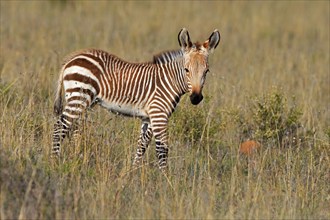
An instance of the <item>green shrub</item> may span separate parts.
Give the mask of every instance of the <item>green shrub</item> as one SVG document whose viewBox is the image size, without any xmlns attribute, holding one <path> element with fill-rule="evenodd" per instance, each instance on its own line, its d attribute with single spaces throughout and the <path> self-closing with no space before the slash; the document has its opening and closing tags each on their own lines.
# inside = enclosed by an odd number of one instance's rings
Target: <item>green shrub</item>
<svg viewBox="0 0 330 220">
<path fill-rule="evenodd" d="M 239 110 L 235 115 L 234 119 L 238 124 L 240 131 L 241 139 L 255 139 L 262 142 L 262 143 L 274 146 L 286 146 L 288 143 L 291 144 L 297 143 L 298 140 L 302 140 L 309 132 L 306 132 L 302 129 L 303 125 L 301 121 L 302 112 L 300 108 L 293 97 L 290 103 L 286 97 L 282 92 L 277 89 L 273 89 L 268 93 L 252 98 L 247 105 L 246 111 Z"/>
<path fill-rule="evenodd" d="M 293 135 L 301 125 L 300 119 L 302 114 L 301 110 L 297 106 L 293 98 L 293 104 L 289 107 L 286 97 L 279 90 L 275 90 L 271 92 L 260 97 L 256 97 L 254 100 L 253 113 L 253 117 L 255 124 L 255 137 L 263 141 L 270 140 L 274 140 L 276 144 L 282 145 L 282 142 L 285 136 Z"/>
<path fill-rule="evenodd" d="M 188 96 L 183 97 L 179 105 L 174 113 L 170 119 L 169 130 L 170 128 L 170 133 L 174 133 L 176 137 L 181 137 L 185 143 L 194 143 L 204 141 L 207 139 L 211 139 L 219 130 L 221 124 L 218 112 L 213 112 L 212 106 L 212 98 L 207 95 L 207 96 L 200 105 L 196 106 L 191 105 L 190 101 Z"/>
</svg>

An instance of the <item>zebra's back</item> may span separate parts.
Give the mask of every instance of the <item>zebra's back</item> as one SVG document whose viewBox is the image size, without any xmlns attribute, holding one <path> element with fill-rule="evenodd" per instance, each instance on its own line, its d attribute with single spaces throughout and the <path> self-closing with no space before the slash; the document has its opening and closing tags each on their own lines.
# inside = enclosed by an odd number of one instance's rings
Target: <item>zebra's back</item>
<svg viewBox="0 0 330 220">
<path fill-rule="evenodd" d="M 86 108 L 93 104 L 97 103 L 111 111 L 128 116 L 147 117 L 148 105 L 155 91 L 155 82 L 154 65 L 149 63 L 143 63 L 139 64 L 126 62 L 113 55 L 101 50 L 90 49 L 77 52 L 69 56 L 63 66 L 62 71 L 63 87 L 65 92 L 66 106 L 67 110 L 80 110 L 76 107 Z"/>
</svg>

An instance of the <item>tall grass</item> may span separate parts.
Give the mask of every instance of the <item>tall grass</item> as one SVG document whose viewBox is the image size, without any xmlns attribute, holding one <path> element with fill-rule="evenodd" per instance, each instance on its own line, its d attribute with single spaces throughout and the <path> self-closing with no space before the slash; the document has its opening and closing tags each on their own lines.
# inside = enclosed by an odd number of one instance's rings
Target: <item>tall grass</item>
<svg viewBox="0 0 330 220">
<path fill-rule="evenodd" d="M 1 183 L 0 206 L 1 219 L 92 218 L 169 218 L 176 219 L 205 218 L 211 219 L 302 218 L 330 218 L 329 208 L 330 196 L 329 152 L 330 130 L 329 15 L 329 1 L 307 2 L 171 2 L 45 1 L 1 1 L 0 26 L 0 149 Z M 60 67 L 63 57 L 72 51 L 88 47 L 104 49 L 130 61 L 149 61 L 154 54 L 164 50 L 178 48 L 177 35 L 182 26 L 188 28 L 193 40 L 205 40 L 216 27 L 221 33 L 221 44 L 210 57 L 210 73 L 207 78 L 204 93 L 205 100 L 198 106 L 192 106 L 185 96 L 170 120 L 170 143 L 169 176 L 164 176 L 155 165 L 155 149 L 152 143 L 146 155 L 144 166 L 132 171 L 131 164 L 135 150 L 140 124 L 139 120 L 109 114 L 98 106 L 88 113 L 86 124 L 82 132 L 81 143 L 77 145 L 69 140 L 65 141 L 61 159 L 57 161 L 50 160 L 49 154 L 54 117 L 52 113 L 53 97 Z M 263 146 L 252 158 L 237 153 L 240 143 L 249 138 L 255 138 Z M 278 128 L 276 121 L 279 117 L 298 125 L 294 133 L 285 122 Z M 272 102 L 272 97 L 278 95 L 280 101 Z M 263 129 L 262 122 L 272 125 Z M 268 131 L 274 136 L 266 136 Z"/>
</svg>

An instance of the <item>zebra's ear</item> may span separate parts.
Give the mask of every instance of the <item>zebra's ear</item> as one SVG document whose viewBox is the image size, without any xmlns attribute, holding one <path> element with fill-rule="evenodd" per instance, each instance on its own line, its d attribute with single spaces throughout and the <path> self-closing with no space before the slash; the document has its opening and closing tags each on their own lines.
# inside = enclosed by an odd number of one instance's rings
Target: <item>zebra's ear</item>
<svg viewBox="0 0 330 220">
<path fill-rule="evenodd" d="M 179 32 L 178 37 L 179 44 L 181 47 L 182 51 L 184 51 L 189 50 L 192 46 L 192 42 L 191 42 L 189 34 L 187 29 L 185 28 L 184 28 Z"/>
<path fill-rule="evenodd" d="M 208 51 L 210 53 L 212 53 L 214 50 L 218 45 L 220 41 L 220 32 L 216 29 L 211 35 L 208 40 L 205 41 L 203 45 Z"/>
</svg>

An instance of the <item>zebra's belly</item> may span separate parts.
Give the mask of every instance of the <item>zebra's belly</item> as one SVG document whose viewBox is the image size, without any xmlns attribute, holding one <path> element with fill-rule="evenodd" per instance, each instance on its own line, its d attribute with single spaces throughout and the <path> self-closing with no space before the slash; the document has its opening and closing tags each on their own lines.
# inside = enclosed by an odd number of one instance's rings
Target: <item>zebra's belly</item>
<svg viewBox="0 0 330 220">
<path fill-rule="evenodd" d="M 148 118 L 149 117 L 145 109 L 128 104 L 122 104 L 111 102 L 103 101 L 103 100 L 99 102 L 100 105 L 108 110 L 113 113 L 122 115 L 127 116 L 144 118 Z"/>
</svg>

